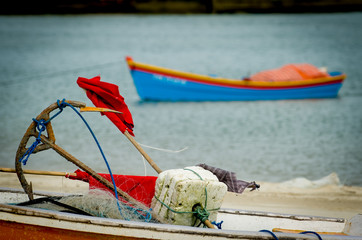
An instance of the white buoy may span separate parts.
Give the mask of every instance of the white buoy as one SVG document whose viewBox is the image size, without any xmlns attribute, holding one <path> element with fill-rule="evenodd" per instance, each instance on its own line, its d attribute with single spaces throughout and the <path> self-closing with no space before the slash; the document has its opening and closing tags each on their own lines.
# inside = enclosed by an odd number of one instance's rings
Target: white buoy
<svg viewBox="0 0 362 240">
<path fill-rule="evenodd" d="M 194 226 L 197 222 L 193 212 L 196 206 L 200 206 L 208 211 L 210 214 L 208 218 L 211 221 L 216 221 L 217 217 L 217 211 L 221 206 L 222 202 L 227 191 L 227 187 L 224 183 L 220 182 L 216 176 L 211 172 L 200 167 L 193 166 L 182 169 L 174 169 L 165 171 L 159 174 L 155 188 L 155 195 L 151 203 L 153 217 L 163 223 L 179 225 Z"/>
</svg>

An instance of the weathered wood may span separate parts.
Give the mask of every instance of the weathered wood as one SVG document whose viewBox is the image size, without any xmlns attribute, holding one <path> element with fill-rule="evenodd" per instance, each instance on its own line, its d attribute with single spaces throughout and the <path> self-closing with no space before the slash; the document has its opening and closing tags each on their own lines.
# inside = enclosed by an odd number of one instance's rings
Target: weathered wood
<svg viewBox="0 0 362 240">
<path fill-rule="evenodd" d="M 51 171 L 33 170 L 23 170 L 24 175 L 25 174 L 38 175 L 58 176 L 77 176 L 77 174 L 75 173 L 60 172 L 56 171 Z M 16 173 L 16 169 L 10 168 L 0 168 L 0 172 L 3 172 Z"/>
</svg>

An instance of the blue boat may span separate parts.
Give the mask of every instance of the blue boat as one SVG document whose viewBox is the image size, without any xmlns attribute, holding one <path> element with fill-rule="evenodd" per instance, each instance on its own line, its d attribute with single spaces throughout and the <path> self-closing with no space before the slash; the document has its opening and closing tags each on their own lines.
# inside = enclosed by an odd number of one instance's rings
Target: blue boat
<svg viewBox="0 0 362 240">
<path fill-rule="evenodd" d="M 231 79 L 191 73 L 174 70 L 133 61 L 132 57 L 125 57 L 138 93 L 142 100 L 159 101 L 241 101 L 264 100 L 303 99 L 336 98 L 346 75 L 340 72 L 324 72 L 309 64 L 289 65 L 285 66 L 280 69 L 261 72 L 253 75 L 249 78 L 239 79 Z"/>
</svg>

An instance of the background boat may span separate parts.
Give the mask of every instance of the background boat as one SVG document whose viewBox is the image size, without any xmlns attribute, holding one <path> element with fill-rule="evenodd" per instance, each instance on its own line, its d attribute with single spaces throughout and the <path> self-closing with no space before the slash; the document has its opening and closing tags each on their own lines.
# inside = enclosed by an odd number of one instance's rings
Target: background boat
<svg viewBox="0 0 362 240">
<path fill-rule="evenodd" d="M 332 98 L 336 97 L 341 87 L 346 75 L 339 72 L 334 72 L 315 78 L 287 81 L 256 81 L 252 79 L 230 79 L 197 74 L 164 68 L 133 61 L 132 57 L 127 57 L 126 59 L 139 96 L 143 100 L 166 101 L 234 101 L 257 100 L 270 100 L 328 98 Z"/>
</svg>

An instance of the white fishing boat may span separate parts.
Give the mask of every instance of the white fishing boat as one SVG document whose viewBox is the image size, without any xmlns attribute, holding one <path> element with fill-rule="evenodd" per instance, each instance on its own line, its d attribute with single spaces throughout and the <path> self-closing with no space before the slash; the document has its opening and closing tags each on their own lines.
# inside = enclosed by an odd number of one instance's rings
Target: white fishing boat
<svg viewBox="0 0 362 240">
<path fill-rule="evenodd" d="M 58 108 L 71 107 L 87 108 L 84 103 L 69 101 L 57 102 L 47 108 L 35 118 L 21 140 L 15 159 L 15 171 L 23 190 L 7 188 L 0 188 L 0 239 L 130 239 L 157 239 L 161 240 L 186 239 L 275 239 L 301 240 L 322 239 L 328 240 L 347 239 L 362 239 L 362 219 L 360 214 L 350 219 L 312 216 L 267 212 L 245 211 L 238 209 L 230 209 L 220 208 L 229 187 L 215 176 L 212 170 L 206 170 L 207 166 L 198 166 L 172 170 L 161 171 L 151 159 L 147 159 L 159 174 L 154 182 L 151 203 L 144 203 L 137 196 L 137 192 L 127 191 L 116 183 L 112 174 L 104 175 L 96 172 L 55 144 L 55 138 L 50 122 L 57 114 L 50 118 L 49 113 Z M 102 194 L 94 190 L 81 194 L 67 194 L 56 192 L 38 192 L 26 179 L 27 170 L 23 170 L 22 165 L 32 153 L 48 149 L 52 149 L 84 171 L 90 178 L 97 182 L 112 193 L 102 191 Z M 28 148 L 28 141 L 32 136 L 37 140 Z M 131 136 L 126 135 L 137 148 L 142 152 L 136 141 L 132 141 Z M 47 131 L 47 136 L 43 135 L 43 131 Z M 253 187 L 259 187 L 254 182 Z"/>
<path fill-rule="evenodd" d="M 263 232 L 259 230 L 267 230 L 273 232 L 278 239 L 317 239 L 316 232 L 323 239 L 335 240 L 340 239 L 362 239 L 362 236 L 349 235 L 360 230 L 361 219 L 360 215 L 349 221 L 342 218 L 333 218 L 310 216 L 236 210 L 230 209 L 219 209 L 218 214 L 218 221 L 223 221 L 222 229 L 215 229 L 155 223 L 130 221 L 97 217 L 62 211 L 51 210 L 32 206 L 19 206 L 15 204 L 27 200 L 27 195 L 21 190 L 6 188 L 0 188 L 0 239 L 75 239 L 130 239 L 275 239 L 271 232 Z M 41 192 L 34 192 L 35 199 L 53 196 L 68 196 L 70 195 Z M 297 231 L 308 231 L 308 234 L 301 234 Z"/>
</svg>

